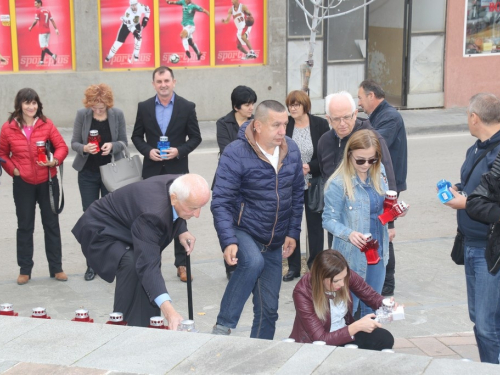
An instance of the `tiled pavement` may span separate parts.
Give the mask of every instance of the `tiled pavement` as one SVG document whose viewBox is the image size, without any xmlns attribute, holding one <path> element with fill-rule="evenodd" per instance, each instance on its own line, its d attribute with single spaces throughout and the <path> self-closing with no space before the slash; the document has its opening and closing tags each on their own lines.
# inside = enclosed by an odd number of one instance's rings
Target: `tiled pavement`
<svg viewBox="0 0 500 375">
<path fill-rule="evenodd" d="M 433 336 L 409 338 L 410 339 L 400 338 L 395 338 L 394 351 L 399 353 L 428 356 L 435 358 L 462 359 L 469 359 L 475 362 L 480 362 L 479 355 L 475 338 L 473 332 L 466 332 L 445 336 Z"/>
</svg>

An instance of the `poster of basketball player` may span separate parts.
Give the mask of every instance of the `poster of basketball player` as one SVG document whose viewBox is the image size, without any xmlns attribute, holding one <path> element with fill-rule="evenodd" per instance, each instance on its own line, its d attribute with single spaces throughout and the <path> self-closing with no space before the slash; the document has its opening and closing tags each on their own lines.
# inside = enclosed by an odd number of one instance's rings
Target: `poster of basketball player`
<svg viewBox="0 0 500 375">
<path fill-rule="evenodd" d="M 187 67 L 194 66 L 210 66 L 210 0 L 160 0 L 159 4 L 160 20 L 160 52 L 162 65 Z"/>
<path fill-rule="evenodd" d="M 9 7 L 9 0 L 0 0 L 0 72 L 9 72 L 13 70 L 12 55 L 11 32 L 11 21 Z"/>
<path fill-rule="evenodd" d="M 264 64 L 264 10 L 266 6 L 266 0 L 215 0 L 215 65 L 223 65 Z"/>
<path fill-rule="evenodd" d="M 26 71 L 69 70 L 73 69 L 72 36 L 73 29 L 71 24 L 72 16 L 71 12 L 72 0 L 16 0 L 15 5 L 17 40 L 17 49 L 18 53 L 19 71 Z"/>
<path fill-rule="evenodd" d="M 99 0 L 100 18 L 101 56 L 101 63 L 102 69 L 120 69 L 151 68 L 155 66 L 154 18 L 153 5 L 153 0 Z"/>
</svg>

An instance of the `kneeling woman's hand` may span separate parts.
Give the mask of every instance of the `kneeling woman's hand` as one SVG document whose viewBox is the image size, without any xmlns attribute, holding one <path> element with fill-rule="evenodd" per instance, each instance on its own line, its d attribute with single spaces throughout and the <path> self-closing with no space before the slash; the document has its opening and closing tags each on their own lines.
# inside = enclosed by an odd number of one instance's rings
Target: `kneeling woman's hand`
<svg viewBox="0 0 500 375">
<path fill-rule="evenodd" d="M 369 333 L 373 332 L 374 329 L 382 327 L 380 323 L 373 319 L 377 316 L 376 315 L 372 313 L 367 315 L 355 322 L 348 326 L 348 329 L 351 336 L 353 336 L 360 331 Z"/>
</svg>

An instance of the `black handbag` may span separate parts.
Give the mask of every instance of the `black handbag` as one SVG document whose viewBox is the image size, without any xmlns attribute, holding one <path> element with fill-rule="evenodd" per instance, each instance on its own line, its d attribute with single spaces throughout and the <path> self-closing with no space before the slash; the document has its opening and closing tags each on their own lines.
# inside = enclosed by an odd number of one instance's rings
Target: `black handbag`
<svg viewBox="0 0 500 375">
<path fill-rule="evenodd" d="M 324 184 L 323 180 L 321 176 L 310 179 L 308 185 L 308 207 L 310 211 L 318 213 L 322 212 L 324 208 Z"/>
<path fill-rule="evenodd" d="M 61 203 L 55 200 L 54 185 L 54 181 L 52 180 L 50 168 L 48 168 L 48 174 L 49 194 L 51 209 L 54 214 L 58 215 L 63 211 L 64 205 L 64 193 L 62 184 L 63 180 L 63 162 L 59 166 L 60 184 L 61 194 L 60 192 L 61 198 Z M 49 157 L 55 153 L 55 149 L 50 140 L 47 140 L 45 145 L 47 156 L 47 160 L 52 159 Z"/>
<path fill-rule="evenodd" d="M 457 234 L 455 238 L 454 244 L 450 255 L 453 261 L 458 265 L 464 265 L 464 239 L 463 235 L 457 227 Z M 481 156 L 476 160 L 471 169 L 469 173 L 464 181 L 463 188 L 468 182 L 474 169 L 477 165 L 487 154 L 489 152 L 497 146 L 500 142 L 495 142 L 489 146 Z"/>
<path fill-rule="evenodd" d="M 454 262 L 458 265 L 464 265 L 464 238 L 462 233 L 457 228 L 457 233 L 454 242 L 453 247 L 451 253 L 451 257 Z"/>
</svg>

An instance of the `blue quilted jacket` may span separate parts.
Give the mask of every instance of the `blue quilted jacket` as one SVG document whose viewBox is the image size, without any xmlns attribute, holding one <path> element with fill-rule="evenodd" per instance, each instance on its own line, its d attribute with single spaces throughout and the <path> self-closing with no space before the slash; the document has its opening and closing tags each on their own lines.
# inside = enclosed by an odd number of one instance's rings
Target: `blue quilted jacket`
<svg viewBox="0 0 500 375">
<path fill-rule="evenodd" d="M 234 228 L 247 232 L 256 241 L 274 250 L 280 248 L 283 244 L 286 236 L 299 240 L 303 208 L 304 182 L 300 152 L 294 141 L 287 137 L 280 147 L 278 169 L 277 173 L 269 161 L 256 144 L 253 133 L 253 121 L 242 125 L 238 134 L 238 138 L 226 147 L 220 158 L 216 174 L 211 205 L 215 226 L 222 250 L 232 244 L 238 244 Z"/>
</svg>

